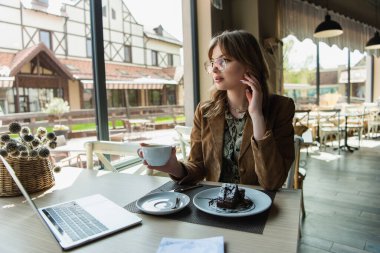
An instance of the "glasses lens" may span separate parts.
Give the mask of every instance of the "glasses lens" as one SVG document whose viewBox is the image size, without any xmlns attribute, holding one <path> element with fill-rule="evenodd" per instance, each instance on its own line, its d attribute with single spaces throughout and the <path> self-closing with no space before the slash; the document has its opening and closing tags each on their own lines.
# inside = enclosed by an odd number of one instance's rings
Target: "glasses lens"
<svg viewBox="0 0 380 253">
<path fill-rule="evenodd" d="M 219 71 L 223 72 L 224 71 L 226 67 L 226 63 L 224 59 L 223 58 L 220 58 L 216 59 L 214 63 L 216 67 L 217 67 Z"/>
<path fill-rule="evenodd" d="M 212 74 L 213 64 L 213 63 L 209 61 L 206 61 L 204 64 L 204 65 L 206 72 L 210 74 L 211 72 Z"/>
<path fill-rule="evenodd" d="M 213 71 L 214 67 L 216 67 L 219 71 L 223 72 L 225 70 L 226 66 L 227 65 L 225 60 L 222 58 L 218 58 L 213 61 L 206 61 L 204 64 L 205 69 L 210 75 Z"/>
</svg>

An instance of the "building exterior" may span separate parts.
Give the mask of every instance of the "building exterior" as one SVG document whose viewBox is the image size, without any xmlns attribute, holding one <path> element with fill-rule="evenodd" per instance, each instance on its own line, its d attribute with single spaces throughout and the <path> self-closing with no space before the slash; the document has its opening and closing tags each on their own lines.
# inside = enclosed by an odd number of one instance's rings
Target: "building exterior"
<svg viewBox="0 0 380 253">
<path fill-rule="evenodd" d="M 0 107 L 5 114 L 10 113 L 41 111 L 53 97 L 62 97 L 69 102 L 71 109 L 94 108 L 93 94 L 91 33 L 89 0 L 16 0 L 12 1 L 0 0 L 0 30 L 3 35 L 0 39 Z M 104 55 L 106 67 L 107 102 L 109 107 L 146 106 L 152 105 L 183 104 L 183 70 L 181 64 L 180 50 L 183 46 L 180 41 L 165 31 L 161 25 L 152 29 L 148 29 L 137 23 L 132 14 L 122 0 L 103 0 Z"/>
</svg>

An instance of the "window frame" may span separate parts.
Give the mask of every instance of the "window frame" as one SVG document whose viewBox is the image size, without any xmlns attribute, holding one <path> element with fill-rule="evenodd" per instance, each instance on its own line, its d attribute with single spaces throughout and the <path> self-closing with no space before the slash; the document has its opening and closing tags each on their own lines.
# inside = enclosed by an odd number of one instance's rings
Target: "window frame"
<svg viewBox="0 0 380 253">
<path fill-rule="evenodd" d="M 91 58 L 92 58 L 92 43 L 91 38 L 88 38 L 87 36 L 86 41 L 86 57 Z"/>
<path fill-rule="evenodd" d="M 131 63 L 132 63 L 132 49 L 130 45 L 124 45 L 124 62 Z"/>
<path fill-rule="evenodd" d="M 168 66 L 174 66 L 174 58 L 173 54 L 169 53 L 167 54 L 168 60 Z"/>
<path fill-rule="evenodd" d="M 107 15 L 107 6 L 106 5 L 102 7 L 102 17 L 105 17 L 106 19 Z"/>
<path fill-rule="evenodd" d="M 152 66 L 159 66 L 158 63 L 158 51 L 154 50 L 152 50 L 151 53 L 151 59 L 152 57 L 151 62 Z"/>
<path fill-rule="evenodd" d="M 53 50 L 52 39 L 52 35 L 51 31 L 46 30 L 42 29 L 40 29 L 39 32 L 39 41 L 45 44 L 45 46 L 51 50 Z M 46 44 L 44 38 L 43 40 L 42 34 L 44 34 L 45 32 L 48 36 L 48 43 L 49 45 Z"/>
<path fill-rule="evenodd" d="M 113 20 L 116 20 L 116 13 L 115 9 L 112 8 L 111 11 L 111 16 Z"/>
</svg>

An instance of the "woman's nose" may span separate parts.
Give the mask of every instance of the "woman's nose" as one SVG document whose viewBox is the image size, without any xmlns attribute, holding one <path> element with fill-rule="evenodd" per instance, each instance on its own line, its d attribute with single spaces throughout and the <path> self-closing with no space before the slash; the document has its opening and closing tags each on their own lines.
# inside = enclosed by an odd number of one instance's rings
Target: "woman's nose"
<svg viewBox="0 0 380 253">
<path fill-rule="evenodd" d="M 212 66 L 212 72 L 215 73 L 220 71 L 218 66 L 215 64 Z"/>
</svg>

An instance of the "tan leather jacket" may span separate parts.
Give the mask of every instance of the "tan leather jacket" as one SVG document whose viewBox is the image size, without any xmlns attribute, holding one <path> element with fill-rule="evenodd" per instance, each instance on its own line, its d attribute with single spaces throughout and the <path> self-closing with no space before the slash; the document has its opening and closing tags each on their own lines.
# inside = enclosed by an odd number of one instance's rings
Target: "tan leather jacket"
<svg viewBox="0 0 380 253">
<path fill-rule="evenodd" d="M 281 187 L 286 179 L 290 167 L 294 159 L 294 132 L 292 124 L 292 120 L 294 116 L 295 108 L 293 100 L 289 98 L 277 95 L 271 95 L 266 122 L 267 132 L 262 140 L 254 140 L 252 121 L 250 117 L 247 118 L 243 133 L 243 139 L 240 150 L 240 155 L 238 161 L 238 165 L 240 173 L 240 184 L 260 185 L 264 188 L 273 190 Z M 222 157 L 223 141 L 225 122 L 224 114 L 211 119 L 203 116 L 206 113 L 200 109 L 200 105 L 198 105 L 194 117 L 194 124 L 191 136 L 191 149 L 188 161 L 182 164 L 187 171 L 187 175 L 183 179 L 178 179 L 180 184 L 196 183 L 201 180 L 205 179 L 209 181 L 219 181 L 222 165 Z"/>
</svg>

